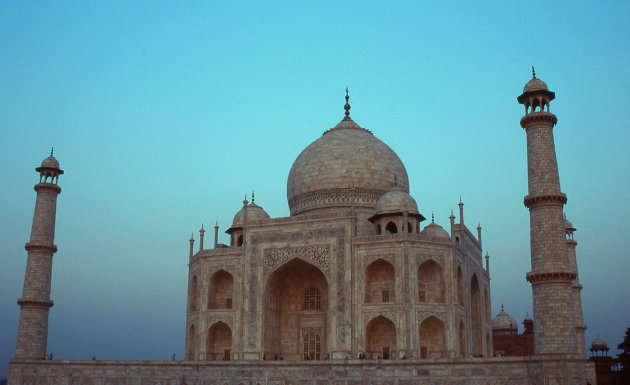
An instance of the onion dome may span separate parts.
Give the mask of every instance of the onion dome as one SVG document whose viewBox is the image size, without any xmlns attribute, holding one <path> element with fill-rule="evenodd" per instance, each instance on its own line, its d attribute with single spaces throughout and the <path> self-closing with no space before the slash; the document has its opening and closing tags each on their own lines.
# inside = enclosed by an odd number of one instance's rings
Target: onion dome
<svg viewBox="0 0 630 385">
<path fill-rule="evenodd" d="M 493 318 L 492 323 L 492 327 L 493 331 L 506 332 L 512 332 L 517 333 L 518 329 L 518 325 L 515 319 L 510 316 L 509 314 L 504 311 L 502 306 L 501 311 Z"/>
<path fill-rule="evenodd" d="M 533 320 L 529 314 L 528 312 L 526 316 L 527 317 L 525 317 L 523 322 L 525 323 L 526 322 L 531 322 L 529 321 L 533 322 Z"/>
<path fill-rule="evenodd" d="M 400 159 L 393 150 L 367 130 L 361 127 L 350 118 L 349 113 L 350 105 L 346 104 L 346 115 L 337 126 L 329 130 L 303 150 L 292 165 L 287 182 L 287 197 L 291 215 L 329 211 L 353 206 L 357 208 L 365 208 L 374 210 L 378 199 L 391 189 L 391 182 L 393 175 L 397 177 L 399 188 L 404 192 L 409 193 L 409 183 L 406 170 Z"/>
<path fill-rule="evenodd" d="M 243 208 L 236 213 L 233 219 L 232 226 L 225 232 L 229 234 L 235 230 L 243 228 L 245 221 L 245 215 L 247 215 L 247 223 L 256 221 L 269 220 L 270 216 L 264 211 L 264 209 L 253 202 L 248 204 L 245 200 Z"/>
<path fill-rule="evenodd" d="M 424 234 L 430 236 L 444 238 L 450 238 L 450 236 L 448 232 L 441 226 L 432 221 L 431 223 L 424 227 L 420 234 Z"/>
<path fill-rule="evenodd" d="M 605 341 L 603 340 L 598 336 L 592 343 L 591 345 L 591 349 L 589 350 L 608 350 L 608 347 Z"/>
</svg>

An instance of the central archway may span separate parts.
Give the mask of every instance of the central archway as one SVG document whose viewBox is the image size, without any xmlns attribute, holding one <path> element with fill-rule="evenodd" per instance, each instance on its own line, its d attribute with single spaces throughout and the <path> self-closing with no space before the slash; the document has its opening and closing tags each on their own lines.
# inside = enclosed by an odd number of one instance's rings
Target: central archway
<svg viewBox="0 0 630 385">
<path fill-rule="evenodd" d="M 318 268 L 298 258 L 295 258 L 276 270 L 269 278 L 266 285 L 263 314 L 263 328 L 264 354 L 267 360 L 282 356 L 286 360 L 316 359 L 326 357 L 327 325 L 329 296 L 328 291 L 328 284 L 324 275 Z"/>
</svg>

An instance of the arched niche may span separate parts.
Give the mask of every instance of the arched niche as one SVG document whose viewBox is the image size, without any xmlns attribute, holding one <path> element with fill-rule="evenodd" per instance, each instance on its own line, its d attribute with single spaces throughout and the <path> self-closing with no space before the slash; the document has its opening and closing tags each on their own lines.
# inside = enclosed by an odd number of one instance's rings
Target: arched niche
<svg viewBox="0 0 630 385">
<path fill-rule="evenodd" d="M 232 332 L 230 327 L 225 323 L 220 321 L 213 324 L 208 330 L 206 342 L 206 360 L 230 360 L 231 355 L 232 337 Z"/>
<path fill-rule="evenodd" d="M 465 357 L 466 355 L 467 350 L 466 339 L 466 333 L 464 323 L 463 321 L 460 321 L 459 325 L 458 336 L 458 342 L 459 356 L 461 357 Z"/>
<path fill-rule="evenodd" d="M 385 227 L 385 234 L 394 234 L 398 233 L 398 228 L 396 224 L 392 221 L 391 221 L 387 223 Z"/>
<path fill-rule="evenodd" d="M 370 264 L 366 269 L 366 276 L 365 299 L 366 303 L 380 303 L 395 302 L 395 271 L 393 265 L 387 261 L 379 258 Z"/>
<path fill-rule="evenodd" d="M 198 284 L 196 275 L 193 275 L 190 291 L 190 312 L 192 313 L 197 311 L 198 306 Z"/>
<path fill-rule="evenodd" d="M 186 355 L 188 360 L 194 360 L 196 359 L 197 345 L 197 340 L 195 332 L 195 328 L 194 325 L 191 325 L 188 331 L 188 342 L 187 346 L 188 348 L 187 355 Z"/>
<path fill-rule="evenodd" d="M 390 359 L 395 358 L 396 348 L 396 327 L 392 321 L 382 316 L 378 316 L 370 321 L 366 326 L 366 352 L 367 358 L 374 359 L 380 358 L 383 359 Z"/>
<path fill-rule="evenodd" d="M 483 336 L 482 313 L 481 295 L 478 280 L 476 274 L 472 275 L 470 287 L 471 307 L 472 342 L 473 355 L 477 357 L 483 355 Z"/>
<path fill-rule="evenodd" d="M 308 341 L 311 336 L 320 343 L 319 350 L 321 358 L 326 356 L 328 320 L 329 295 L 328 284 L 324 275 L 319 268 L 299 258 L 295 258 L 281 266 L 270 275 L 265 286 L 263 317 L 263 348 L 265 357 L 276 357 L 282 354 L 285 360 L 299 360 L 315 350 L 308 350 L 312 346 L 304 343 L 305 337 Z M 315 306 L 312 306 L 313 295 L 315 298 Z M 319 309 L 317 305 L 317 296 L 319 296 Z"/>
<path fill-rule="evenodd" d="M 216 272 L 211 276 L 208 291 L 208 309 L 231 309 L 233 306 L 233 275 L 222 269 Z"/>
<path fill-rule="evenodd" d="M 446 336 L 445 327 L 442 321 L 432 315 L 421 322 L 419 331 L 420 335 L 420 358 L 443 358 L 447 357 Z"/>
<path fill-rule="evenodd" d="M 417 272 L 418 288 L 418 301 L 422 302 L 445 303 L 445 289 L 443 273 L 441 266 L 433 260 L 424 261 L 419 267 Z"/>
<path fill-rule="evenodd" d="M 465 306 L 465 288 L 463 276 L 462 272 L 461 267 L 458 267 L 457 270 L 457 303 L 462 306 Z"/>
</svg>

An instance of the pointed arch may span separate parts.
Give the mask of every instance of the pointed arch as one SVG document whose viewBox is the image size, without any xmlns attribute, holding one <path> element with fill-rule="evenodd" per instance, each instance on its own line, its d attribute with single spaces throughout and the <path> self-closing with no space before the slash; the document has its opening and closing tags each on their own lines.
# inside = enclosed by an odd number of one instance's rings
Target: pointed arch
<svg viewBox="0 0 630 385">
<path fill-rule="evenodd" d="M 417 274 L 418 288 L 418 302 L 426 302 L 445 303 L 445 287 L 443 274 L 441 266 L 433 260 L 429 259 L 422 263 L 418 268 Z"/>
<path fill-rule="evenodd" d="M 233 292 L 234 288 L 233 277 L 230 273 L 223 269 L 220 269 L 211 276 L 208 291 L 208 309 L 231 309 L 233 305 L 233 299 L 234 297 Z"/>
<path fill-rule="evenodd" d="M 316 349 L 317 336 L 319 336 L 319 352 L 325 356 L 326 352 L 329 299 L 328 283 L 324 274 L 318 267 L 300 258 L 295 257 L 272 272 L 265 285 L 263 308 L 263 354 L 267 357 L 274 357 L 282 354 L 285 360 L 300 360 L 304 358 L 304 353 L 309 354 L 310 350 L 304 351 L 304 347 Z M 317 303 L 317 293 L 319 293 L 319 309 L 310 309 L 305 306 L 308 295 L 313 294 L 316 307 Z M 303 338 L 309 339 L 305 346 Z M 309 344 L 313 336 L 313 345 Z"/>
<path fill-rule="evenodd" d="M 488 322 L 491 318 L 490 299 L 488 292 L 488 288 L 484 288 L 484 307 L 485 313 L 484 311 L 485 316 L 485 320 Z"/>
<path fill-rule="evenodd" d="M 378 358 L 385 359 L 395 358 L 396 348 L 396 328 L 393 322 L 383 316 L 377 316 L 366 325 L 366 353 L 368 358 L 374 359 Z"/>
<path fill-rule="evenodd" d="M 365 303 L 395 302 L 395 271 L 394 267 L 391 263 L 380 258 L 378 258 L 367 266 L 366 271 Z"/>
<path fill-rule="evenodd" d="M 488 332 L 486 332 L 486 355 L 487 357 L 491 357 L 494 355 L 493 351 L 493 347 L 492 343 L 491 334 Z"/>
<path fill-rule="evenodd" d="M 211 326 L 208 330 L 206 342 L 206 360 L 230 360 L 231 355 L 232 337 L 232 332 L 230 327 L 222 321 L 218 321 Z"/>
<path fill-rule="evenodd" d="M 385 228 L 385 234 L 396 234 L 398 231 L 397 225 L 393 222 L 392 221 L 388 222 Z"/>
<path fill-rule="evenodd" d="M 483 356 L 483 340 L 482 317 L 482 309 L 480 289 L 476 273 L 473 273 L 471 280 L 470 288 L 471 308 L 472 342 L 473 356 Z"/>
<path fill-rule="evenodd" d="M 420 358 L 443 358 L 447 357 L 446 336 L 444 323 L 434 316 L 430 316 L 421 322 L 419 330 L 420 338 Z"/>
<path fill-rule="evenodd" d="M 376 229 L 376 233 L 377 235 L 381 235 L 382 233 L 381 225 L 379 224 L 377 224 Z"/>
<path fill-rule="evenodd" d="M 461 267 L 458 266 L 457 271 L 457 278 L 456 276 L 457 284 L 457 303 L 461 306 L 465 306 L 465 289 L 463 276 Z"/>
<path fill-rule="evenodd" d="M 190 360 L 195 360 L 196 358 L 197 347 L 196 346 L 197 341 L 197 337 L 195 333 L 195 328 L 192 324 L 188 332 L 188 344 L 187 359 Z"/>
</svg>

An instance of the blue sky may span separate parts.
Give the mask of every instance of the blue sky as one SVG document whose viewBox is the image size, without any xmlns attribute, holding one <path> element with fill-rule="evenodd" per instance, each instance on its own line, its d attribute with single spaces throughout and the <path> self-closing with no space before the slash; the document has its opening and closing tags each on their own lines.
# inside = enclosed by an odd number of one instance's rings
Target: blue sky
<svg viewBox="0 0 630 385">
<path fill-rule="evenodd" d="M 515 101 L 535 64 L 537 73 L 557 95 L 550 108 L 559 118 L 555 134 L 562 190 L 568 195 L 567 216 L 575 225 L 588 345 L 598 334 L 612 346 L 618 344 L 630 322 L 630 257 L 627 245 L 630 187 L 630 159 L 627 116 L 630 84 L 630 2 L 527 3 L 393 2 L 116 2 L 64 2 L 5 3 L 0 11 L 0 175 L 4 181 L 0 203 L 0 377 L 6 376 L 6 362 L 13 356 L 26 256 L 23 245 L 28 240 L 35 198 L 36 168 L 52 147 L 66 174 L 61 177 L 52 294 L 55 304 L 50 313 L 49 350 L 58 358 L 169 359 L 173 351 L 182 358 L 184 345 L 188 237 L 204 222 L 208 228 L 217 220 L 223 234 L 246 193 L 256 190 L 256 200 L 272 217 L 287 216 L 286 176 L 299 152 L 342 118 L 345 86 L 350 88 L 352 117 L 395 150 L 407 168 L 411 191 L 425 217 L 432 213 L 444 227 L 461 194 L 464 201 L 466 224 L 471 228 L 482 222 L 484 248 L 491 254 L 493 316 L 501 306 L 519 321 L 531 310 L 531 289 L 524 277 L 529 268 L 529 216 L 521 201 L 527 191 L 525 134 L 518 124 L 524 108 Z"/>
</svg>

